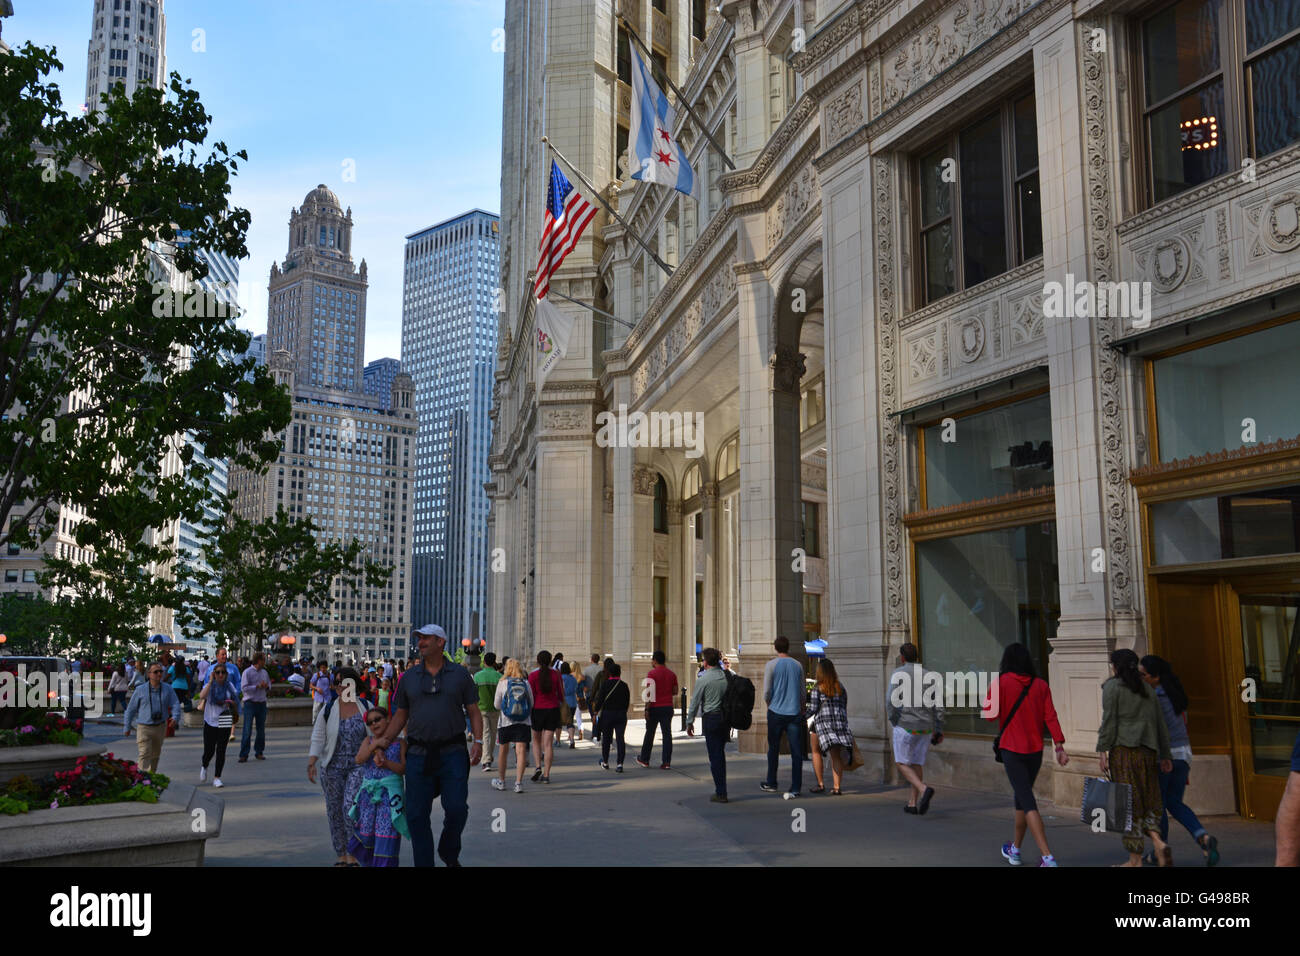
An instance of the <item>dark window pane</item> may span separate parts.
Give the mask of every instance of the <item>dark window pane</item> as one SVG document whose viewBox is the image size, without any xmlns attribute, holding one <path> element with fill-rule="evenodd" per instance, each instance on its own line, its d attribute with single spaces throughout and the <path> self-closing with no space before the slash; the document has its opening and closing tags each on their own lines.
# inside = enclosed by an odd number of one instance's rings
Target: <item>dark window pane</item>
<svg viewBox="0 0 1300 956">
<path fill-rule="evenodd" d="M 1281 149 L 1300 139 L 1300 66 L 1300 41 L 1294 41 L 1255 61 L 1250 68 L 1254 114 L 1253 118 L 1256 156 L 1264 156 Z"/>
<path fill-rule="evenodd" d="M 926 301 L 934 301 L 955 291 L 955 282 L 953 254 L 952 229 L 951 225 L 946 223 L 929 231 L 923 235 L 923 249 L 926 271 Z"/>
<path fill-rule="evenodd" d="M 944 442 L 942 427 L 927 427 L 923 434 L 925 456 L 926 508 L 936 508 L 1019 492 L 1054 484 L 1054 472 L 1050 400 L 1046 394 L 1027 400 L 962 417 L 956 421 L 954 440 Z"/>
<path fill-rule="evenodd" d="M 1219 70 L 1219 24 L 1220 0 L 1184 0 L 1146 21 L 1143 33 L 1147 104 L 1157 103 Z"/>
<path fill-rule="evenodd" d="M 617 46 L 616 55 L 618 79 L 622 82 L 631 84 L 631 66 L 629 40 L 627 32 L 620 26 L 617 35 Z"/>
<path fill-rule="evenodd" d="M 960 172 L 962 239 L 964 267 L 964 284 L 967 288 L 1006 271 L 1007 266 L 1005 198 L 1003 175 L 1002 129 L 999 115 L 995 114 L 963 131 L 960 137 Z"/>
<path fill-rule="evenodd" d="M 949 150 L 945 148 L 938 150 L 922 159 L 920 164 L 921 178 L 921 226 L 929 225 L 950 215 L 952 183 L 943 181 L 944 160 L 948 158 Z"/>
<path fill-rule="evenodd" d="M 1020 259 L 1024 261 L 1042 254 L 1042 234 L 1041 203 L 1038 174 L 1034 173 L 1019 183 L 1017 196 L 1021 239 Z"/>
<path fill-rule="evenodd" d="M 1300 27 L 1300 0 L 1245 0 L 1246 10 L 1247 52 L 1252 52 Z"/>
<path fill-rule="evenodd" d="M 1028 96 L 1015 103 L 1015 140 L 1016 172 L 1018 176 L 1037 168 L 1039 163 L 1036 130 L 1036 114 L 1034 96 Z"/>
<path fill-rule="evenodd" d="M 1223 137 L 1224 97 L 1222 83 L 1215 83 L 1149 116 L 1149 129 L 1154 197 L 1157 202 L 1225 172 L 1228 168 L 1227 146 Z"/>
</svg>

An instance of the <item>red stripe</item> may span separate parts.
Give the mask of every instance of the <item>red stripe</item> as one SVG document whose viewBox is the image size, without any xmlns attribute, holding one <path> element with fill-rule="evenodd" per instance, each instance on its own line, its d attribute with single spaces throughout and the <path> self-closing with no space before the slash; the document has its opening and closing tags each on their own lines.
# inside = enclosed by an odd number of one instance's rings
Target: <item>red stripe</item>
<svg viewBox="0 0 1300 956">
<path fill-rule="evenodd" d="M 597 209 L 585 200 L 577 190 L 573 190 L 564 208 L 564 214 L 558 221 L 547 211 L 543 234 L 539 246 L 539 256 L 535 286 L 536 298 L 543 298 L 549 292 L 549 279 L 575 247 L 586 227 L 594 216 Z"/>
</svg>

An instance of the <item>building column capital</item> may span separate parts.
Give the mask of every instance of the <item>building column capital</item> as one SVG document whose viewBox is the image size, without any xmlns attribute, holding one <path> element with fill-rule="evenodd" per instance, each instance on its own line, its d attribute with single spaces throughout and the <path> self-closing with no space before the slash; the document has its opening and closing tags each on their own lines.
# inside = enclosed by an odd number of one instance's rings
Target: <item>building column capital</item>
<svg viewBox="0 0 1300 956">
<path fill-rule="evenodd" d="M 774 391 L 798 395 L 800 382 L 806 371 L 805 355 L 792 346 L 778 344 L 769 361 L 769 367 L 772 371 L 772 387 Z"/>
<path fill-rule="evenodd" d="M 645 465 L 634 465 L 632 472 L 632 483 L 634 495 L 653 496 L 658 478 L 658 472 L 652 467 Z"/>
</svg>

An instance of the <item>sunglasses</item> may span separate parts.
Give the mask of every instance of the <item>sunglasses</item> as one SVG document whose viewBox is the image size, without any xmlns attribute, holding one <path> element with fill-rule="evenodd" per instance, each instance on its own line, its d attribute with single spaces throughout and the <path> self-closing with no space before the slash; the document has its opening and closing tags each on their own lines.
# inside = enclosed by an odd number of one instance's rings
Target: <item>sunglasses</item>
<svg viewBox="0 0 1300 956">
<path fill-rule="evenodd" d="M 151 670 L 150 673 L 151 676 L 156 675 L 160 676 L 164 673 L 161 669 Z"/>
<path fill-rule="evenodd" d="M 369 718 L 365 721 L 367 725 L 372 726 L 376 726 L 379 724 L 384 722 L 385 718 L 381 717 L 370 719 Z"/>
</svg>

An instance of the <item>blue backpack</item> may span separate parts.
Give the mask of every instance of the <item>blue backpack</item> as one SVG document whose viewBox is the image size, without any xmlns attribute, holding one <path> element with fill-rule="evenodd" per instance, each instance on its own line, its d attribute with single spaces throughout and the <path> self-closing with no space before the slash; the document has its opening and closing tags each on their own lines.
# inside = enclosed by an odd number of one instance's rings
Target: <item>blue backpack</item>
<svg viewBox="0 0 1300 956">
<path fill-rule="evenodd" d="M 502 703 L 501 712 L 510 720 L 516 722 L 523 721 L 529 717 L 531 708 L 528 698 L 527 683 L 520 678 L 509 679 Z"/>
</svg>

